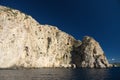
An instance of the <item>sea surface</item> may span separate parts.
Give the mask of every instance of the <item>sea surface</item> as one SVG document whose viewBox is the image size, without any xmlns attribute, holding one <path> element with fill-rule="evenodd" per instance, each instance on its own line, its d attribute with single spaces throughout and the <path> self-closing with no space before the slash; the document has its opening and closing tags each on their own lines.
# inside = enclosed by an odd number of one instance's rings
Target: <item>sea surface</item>
<svg viewBox="0 0 120 80">
<path fill-rule="evenodd" d="M 120 68 L 116 68 L 102 69 L 66 69 L 60 68 L 62 69 L 58 68 L 60 69 L 56 68 L 58 69 L 47 69 L 43 68 L 45 69 L 37 69 L 21 70 L 0 70 L 0 80 L 120 80 Z"/>
</svg>

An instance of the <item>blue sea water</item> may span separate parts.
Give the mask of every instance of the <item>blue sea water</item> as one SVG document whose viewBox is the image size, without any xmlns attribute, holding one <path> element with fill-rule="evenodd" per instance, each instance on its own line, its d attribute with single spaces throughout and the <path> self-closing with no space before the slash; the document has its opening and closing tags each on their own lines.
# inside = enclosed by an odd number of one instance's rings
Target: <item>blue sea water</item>
<svg viewBox="0 0 120 80">
<path fill-rule="evenodd" d="M 62 69 L 59 68 L 55 69 L 37 69 L 21 70 L 0 70 L 0 80 L 120 80 L 120 68 L 116 68 L 102 69 Z"/>
</svg>

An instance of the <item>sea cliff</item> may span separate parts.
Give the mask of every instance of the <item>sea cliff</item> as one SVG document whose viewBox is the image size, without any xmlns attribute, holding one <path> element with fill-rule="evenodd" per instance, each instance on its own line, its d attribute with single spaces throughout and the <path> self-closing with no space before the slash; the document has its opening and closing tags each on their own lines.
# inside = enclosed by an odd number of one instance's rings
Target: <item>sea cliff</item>
<svg viewBox="0 0 120 80">
<path fill-rule="evenodd" d="M 74 67 L 72 68 L 79 67 L 98 68 L 103 68 L 110 67 L 110 65 L 107 60 L 102 49 L 97 41 L 91 37 L 87 36 L 86 35 L 82 41 L 78 40 L 77 40 L 72 36 L 58 29 L 57 27 L 49 25 L 42 25 L 30 16 L 23 13 L 18 10 L 17 10 L 2 6 L 0 6 L 0 68 L 32 68 L 51 67 Z"/>
</svg>

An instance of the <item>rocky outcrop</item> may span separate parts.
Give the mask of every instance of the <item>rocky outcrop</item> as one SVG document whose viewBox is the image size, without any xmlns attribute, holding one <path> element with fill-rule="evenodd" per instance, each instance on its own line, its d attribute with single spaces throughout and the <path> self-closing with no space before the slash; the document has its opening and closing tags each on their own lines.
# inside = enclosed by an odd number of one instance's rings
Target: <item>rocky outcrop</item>
<svg viewBox="0 0 120 80">
<path fill-rule="evenodd" d="M 98 67 L 109 67 L 109 63 L 107 61 L 106 57 L 105 57 L 103 52 L 98 43 L 93 39 L 89 37 L 85 37 L 82 42 L 78 40 L 75 39 L 70 35 L 58 29 L 57 27 L 48 25 L 42 25 L 35 21 L 32 17 L 22 13 L 20 11 L 5 7 L 1 6 L 0 7 L 0 68 L 15 68 L 13 67 L 22 68 L 20 67 L 27 68 L 31 68 L 50 67 L 91 67 L 89 68 Z"/>
<path fill-rule="evenodd" d="M 96 41 L 91 37 L 87 36 L 86 35 L 82 41 L 82 43 L 78 48 L 78 50 L 75 50 L 78 52 L 75 52 L 76 54 L 73 58 L 75 62 L 75 64 L 78 66 L 76 67 L 81 67 L 96 68 L 103 68 L 110 67 L 110 65 L 107 60 L 102 49 L 97 41 Z"/>
</svg>

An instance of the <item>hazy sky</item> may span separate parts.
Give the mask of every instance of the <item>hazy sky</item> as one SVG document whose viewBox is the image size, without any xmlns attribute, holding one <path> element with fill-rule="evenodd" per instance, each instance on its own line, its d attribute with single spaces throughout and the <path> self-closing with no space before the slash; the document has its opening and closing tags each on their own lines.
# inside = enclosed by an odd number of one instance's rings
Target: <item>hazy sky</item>
<svg viewBox="0 0 120 80">
<path fill-rule="evenodd" d="M 0 5 L 6 6 L 17 9 L 32 16 L 34 18 L 41 24 L 47 24 L 56 26 L 60 29 L 70 34 L 76 38 L 82 40 L 83 36 L 88 35 L 94 37 L 101 45 L 108 59 L 112 61 L 120 61 L 120 0 L 0 0 Z"/>
</svg>

